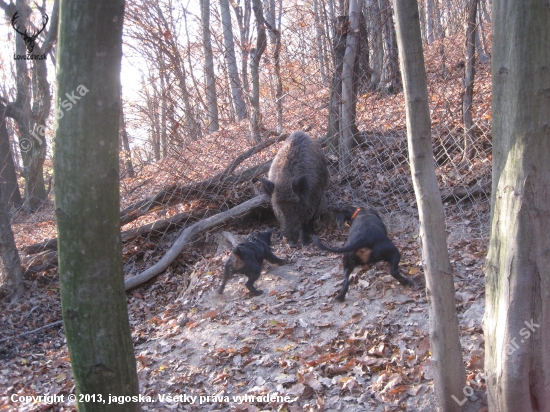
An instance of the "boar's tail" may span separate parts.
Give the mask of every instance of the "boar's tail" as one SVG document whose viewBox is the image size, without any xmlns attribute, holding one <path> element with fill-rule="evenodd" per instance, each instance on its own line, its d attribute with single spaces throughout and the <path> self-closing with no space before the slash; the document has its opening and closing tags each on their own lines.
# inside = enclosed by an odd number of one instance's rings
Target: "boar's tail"
<svg viewBox="0 0 550 412">
<path fill-rule="evenodd" d="M 351 244 L 342 248 L 331 248 L 322 244 L 319 239 L 316 235 L 313 235 L 313 241 L 317 247 L 318 247 L 323 250 L 332 252 L 337 253 L 344 253 L 354 251 L 364 246 L 361 241 L 359 241 L 353 244 Z"/>
</svg>

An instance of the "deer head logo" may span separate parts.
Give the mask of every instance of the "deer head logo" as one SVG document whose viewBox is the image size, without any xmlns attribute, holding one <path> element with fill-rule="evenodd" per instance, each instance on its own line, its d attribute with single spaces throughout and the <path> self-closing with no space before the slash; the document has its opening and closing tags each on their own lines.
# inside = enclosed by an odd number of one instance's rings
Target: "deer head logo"
<svg viewBox="0 0 550 412">
<path fill-rule="evenodd" d="M 48 14 L 44 14 L 43 19 L 43 24 L 42 28 L 35 33 L 31 35 L 28 34 L 26 28 L 24 32 L 19 30 L 21 26 L 16 24 L 16 21 L 19 16 L 17 10 L 12 18 L 11 22 L 13 27 L 15 31 L 21 35 L 25 43 L 27 50 L 29 54 L 33 51 L 35 44 L 36 39 L 38 36 L 44 29 L 49 20 Z"/>
</svg>

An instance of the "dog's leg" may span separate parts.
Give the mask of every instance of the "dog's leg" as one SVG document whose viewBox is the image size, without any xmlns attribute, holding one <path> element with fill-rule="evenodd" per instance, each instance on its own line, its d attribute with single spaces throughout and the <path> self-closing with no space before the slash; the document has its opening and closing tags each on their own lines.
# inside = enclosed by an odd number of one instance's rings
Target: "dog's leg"
<svg viewBox="0 0 550 412">
<path fill-rule="evenodd" d="M 258 296 L 262 294 L 264 292 L 261 290 L 259 290 L 254 287 L 254 282 L 260 277 L 261 271 L 261 265 L 254 265 L 253 267 L 249 267 L 249 269 L 246 274 L 248 278 L 247 283 L 246 281 L 245 285 L 247 288 L 254 296 Z"/>
<path fill-rule="evenodd" d="M 338 294 L 335 299 L 340 302 L 344 302 L 346 293 L 347 293 L 349 286 L 349 277 L 353 270 L 355 266 L 355 256 L 354 252 L 344 254 L 343 260 L 344 274 L 344 281 L 340 290 Z"/>
</svg>

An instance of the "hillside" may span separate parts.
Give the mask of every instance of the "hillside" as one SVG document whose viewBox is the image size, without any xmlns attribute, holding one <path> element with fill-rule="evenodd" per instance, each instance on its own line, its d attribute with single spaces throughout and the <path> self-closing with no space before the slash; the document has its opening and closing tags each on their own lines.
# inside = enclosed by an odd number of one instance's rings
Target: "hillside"
<svg viewBox="0 0 550 412">
<path fill-rule="evenodd" d="M 291 262 L 283 266 L 264 264 L 264 272 L 256 285 L 266 293 L 252 299 L 237 277 L 230 281 L 222 298 L 214 293 L 234 238 L 238 241 L 252 231 L 278 226 L 270 211 L 259 212 L 201 235 L 161 276 L 126 293 L 142 394 L 153 401 L 142 405 L 144 410 L 312 411 L 317 410 L 398 411 L 432 411 L 434 402 L 429 350 L 427 305 L 418 240 L 418 218 L 408 163 L 403 96 L 367 92 L 358 101 L 358 126 L 363 138 L 354 150 L 353 172 L 343 177 L 331 166 L 331 183 L 327 195 L 327 212 L 316 224 L 317 233 L 327 244 L 341 245 L 347 232 L 338 232 L 328 212 L 347 203 L 372 206 L 382 214 L 392 239 L 402 253 L 400 271 L 417 282 L 414 288 L 403 288 L 390 275 L 385 263 L 357 275 L 344 304 L 332 300 L 342 281 L 341 257 L 312 247 L 293 249 L 275 240 L 274 253 Z M 432 43 L 425 51 L 430 92 L 435 160 L 446 212 L 449 250 L 454 273 L 462 343 L 472 395 L 468 402 L 469 411 L 483 410 L 484 400 L 482 315 L 484 306 L 483 262 L 487 246 L 491 155 L 491 89 L 489 65 L 478 64 L 475 89 L 476 157 L 465 167 L 460 164 L 461 113 L 462 39 L 461 35 Z M 67 395 L 75 391 L 62 324 L 39 329 L 61 319 L 59 285 L 53 252 L 46 249 L 37 254 L 23 254 L 28 268 L 43 265 L 47 269 L 26 275 L 28 293 L 20 304 L 10 306 L 0 298 L 0 357 L 3 365 L 0 377 L 1 392 L 20 395 L 48 393 Z M 251 147 L 245 120 L 185 146 L 162 161 L 139 168 L 137 177 L 121 179 L 121 208 L 128 208 L 174 185 L 181 188 L 221 173 L 236 156 Z M 156 263 L 176 240 L 179 229 L 201 218 L 227 209 L 253 196 L 259 189 L 256 175 L 252 180 L 200 193 L 188 193 L 176 203 L 143 215 L 121 227 L 124 232 L 183 213 L 202 212 L 159 231 L 128 238 L 123 247 L 126 277 L 131 277 Z M 319 139 L 326 133 L 328 91 L 318 85 L 308 85 L 307 93 L 293 89 L 285 101 L 285 133 L 300 129 Z M 35 215 L 18 214 L 12 222 L 19 250 L 56 236 L 52 199 Z M 248 158 L 233 172 L 235 176 L 274 157 L 280 142 Z M 37 404 L 9 403 L 0 404 L 1 410 L 46 410 Z M 186 395 L 185 402 L 162 402 L 160 395 Z M 260 396 L 252 402 L 233 403 L 233 396 Z M 276 124 L 273 111 L 266 112 L 264 121 L 268 128 Z M 74 410 L 74 403 L 64 401 L 52 410 Z M 287 399 L 269 402 L 269 395 Z"/>
</svg>

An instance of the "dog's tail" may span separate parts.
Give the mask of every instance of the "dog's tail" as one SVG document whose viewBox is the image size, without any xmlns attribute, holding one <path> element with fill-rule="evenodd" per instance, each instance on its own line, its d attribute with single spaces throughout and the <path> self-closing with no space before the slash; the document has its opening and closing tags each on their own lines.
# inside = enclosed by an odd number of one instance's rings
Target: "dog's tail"
<svg viewBox="0 0 550 412">
<path fill-rule="evenodd" d="M 358 244 L 353 244 L 346 246 L 342 248 L 331 248 L 322 244 L 319 239 L 316 235 L 312 235 L 313 241 L 316 246 L 323 250 L 336 253 L 344 253 L 354 251 L 364 246 L 358 242 L 356 243 Z"/>
</svg>

